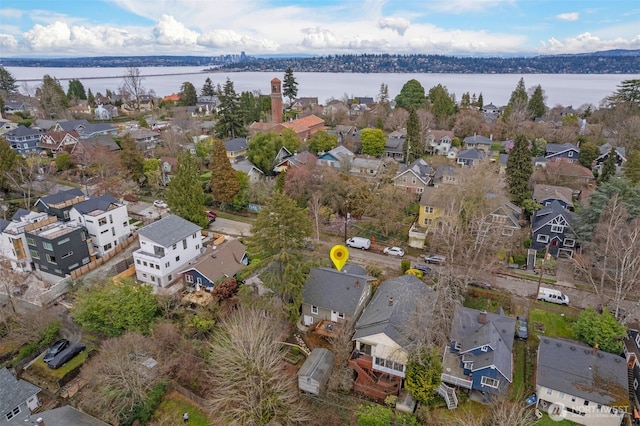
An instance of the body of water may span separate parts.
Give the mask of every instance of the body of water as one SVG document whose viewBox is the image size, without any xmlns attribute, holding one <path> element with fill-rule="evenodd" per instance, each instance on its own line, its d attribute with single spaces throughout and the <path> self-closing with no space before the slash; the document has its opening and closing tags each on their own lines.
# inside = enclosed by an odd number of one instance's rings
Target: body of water
<svg viewBox="0 0 640 426">
<path fill-rule="evenodd" d="M 390 98 L 394 98 L 409 79 L 417 79 L 427 91 L 432 87 L 442 83 L 459 101 L 465 92 L 478 95 L 482 92 L 484 104 L 506 105 L 520 78 L 524 78 L 527 89 L 540 85 L 545 92 L 547 106 L 552 107 L 557 105 L 579 107 L 585 104 L 594 104 L 597 108 L 602 100 L 616 91 L 621 81 L 629 79 L 640 79 L 640 75 L 606 74 L 472 74 L 388 73 L 309 73 L 302 72 L 294 74 L 298 84 L 298 97 L 317 97 L 321 104 L 332 98 L 339 99 L 345 97 L 377 97 L 382 83 L 387 84 Z M 179 92 L 183 82 L 191 82 L 199 93 L 207 76 L 216 84 L 223 85 L 228 77 L 232 81 L 237 92 L 252 91 L 268 94 L 270 90 L 270 81 L 275 77 L 283 80 L 283 73 L 271 72 L 203 72 L 202 67 L 140 67 L 144 89 L 153 91 L 160 97 Z M 95 94 L 99 92 L 103 94 L 109 89 L 117 93 L 123 82 L 122 78 L 127 72 L 126 68 L 62 68 L 4 67 L 17 79 L 23 93 L 33 95 L 37 87 L 41 85 L 44 74 L 59 79 L 66 92 L 69 79 L 79 79 L 86 90 L 90 89 Z"/>
</svg>

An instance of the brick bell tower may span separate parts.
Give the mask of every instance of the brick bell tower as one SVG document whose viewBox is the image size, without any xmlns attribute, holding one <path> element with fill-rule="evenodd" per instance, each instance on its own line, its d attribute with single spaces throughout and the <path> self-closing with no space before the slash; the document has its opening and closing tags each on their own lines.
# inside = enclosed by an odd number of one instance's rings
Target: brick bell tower
<svg viewBox="0 0 640 426">
<path fill-rule="evenodd" d="M 282 123 L 283 119 L 283 104 L 281 88 L 281 81 L 277 78 L 273 78 L 271 81 L 271 115 L 273 123 Z"/>
</svg>

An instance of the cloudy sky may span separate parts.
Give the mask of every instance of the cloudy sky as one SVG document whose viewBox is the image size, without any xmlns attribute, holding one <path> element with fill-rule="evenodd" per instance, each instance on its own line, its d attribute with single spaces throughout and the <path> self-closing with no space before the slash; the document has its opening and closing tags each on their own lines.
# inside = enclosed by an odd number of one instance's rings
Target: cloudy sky
<svg viewBox="0 0 640 426">
<path fill-rule="evenodd" d="M 114 55 L 214 55 L 245 52 L 249 55 L 287 54 L 410 53 L 457 55 L 518 55 L 575 53 L 614 49 L 640 49 L 640 0 L 319 0 L 3 0 L 0 4 L 0 57 L 60 57 Z"/>
</svg>

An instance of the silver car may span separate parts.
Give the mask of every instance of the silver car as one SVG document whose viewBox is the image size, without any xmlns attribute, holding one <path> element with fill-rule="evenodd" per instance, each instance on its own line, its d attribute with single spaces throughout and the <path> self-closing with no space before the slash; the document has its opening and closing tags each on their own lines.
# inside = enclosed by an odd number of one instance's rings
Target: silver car
<svg viewBox="0 0 640 426">
<path fill-rule="evenodd" d="M 424 256 L 425 262 L 432 264 L 436 264 L 441 265 L 445 264 L 447 258 L 443 255 L 435 254 L 429 254 L 431 255 L 426 255 Z"/>
</svg>

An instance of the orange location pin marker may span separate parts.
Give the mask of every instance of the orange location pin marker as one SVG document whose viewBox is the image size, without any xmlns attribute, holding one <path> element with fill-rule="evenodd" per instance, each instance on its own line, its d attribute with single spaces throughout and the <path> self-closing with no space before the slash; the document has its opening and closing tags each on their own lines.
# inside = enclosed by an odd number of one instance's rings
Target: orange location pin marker
<svg viewBox="0 0 640 426">
<path fill-rule="evenodd" d="M 338 271 L 342 271 L 341 270 L 348 260 L 349 254 L 347 247 L 340 245 L 335 245 L 330 251 L 330 257 Z"/>
</svg>

